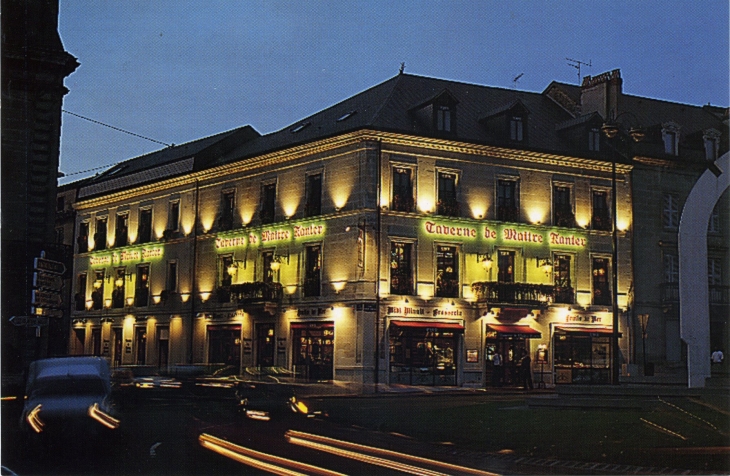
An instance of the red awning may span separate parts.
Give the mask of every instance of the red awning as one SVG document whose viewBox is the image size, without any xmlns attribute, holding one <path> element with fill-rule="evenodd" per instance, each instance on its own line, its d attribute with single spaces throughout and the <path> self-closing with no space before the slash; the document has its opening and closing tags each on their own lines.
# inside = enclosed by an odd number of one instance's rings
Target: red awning
<svg viewBox="0 0 730 476">
<path fill-rule="evenodd" d="M 556 326 L 556 330 L 561 332 L 576 335 L 581 335 L 588 336 L 586 335 L 597 336 L 613 336 L 613 330 L 611 327 L 595 326 Z M 618 337 L 622 337 L 622 333 L 618 333 Z"/>
<path fill-rule="evenodd" d="M 330 322 L 294 322 L 290 324 L 292 329 L 301 329 L 334 328 L 334 323 Z"/>
<path fill-rule="evenodd" d="M 443 322 L 421 321 L 391 321 L 391 325 L 394 325 L 399 327 L 422 328 L 437 328 L 459 330 L 464 330 L 464 326 L 459 323 L 451 322 Z"/>
<path fill-rule="evenodd" d="M 538 331 L 528 326 L 522 325 L 501 325 L 489 324 L 488 328 L 499 333 L 501 335 L 505 337 L 536 338 L 541 338 L 541 333 Z"/>
</svg>

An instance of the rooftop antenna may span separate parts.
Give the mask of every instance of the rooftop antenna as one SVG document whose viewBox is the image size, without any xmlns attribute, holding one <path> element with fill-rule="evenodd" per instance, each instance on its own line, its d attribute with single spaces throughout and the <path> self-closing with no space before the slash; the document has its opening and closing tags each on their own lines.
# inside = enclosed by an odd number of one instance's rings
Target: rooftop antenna
<svg viewBox="0 0 730 476">
<path fill-rule="evenodd" d="M 405 69 L 405 62 L 401 62 L 399 70 L 399 74 L 403 74 L 403 73 Z"/>
<path fill-rule="evenodd" d="M 524 74 L 524 73 L 525 72 L 521 73 L 515 77 L 514 77 L 512 81 L 513 83 L 513 89 L 516 89 L 517 85 L 517 83 L 519 80 Z"/>
<path fill-rule="evenodd" d="M 577 60 L 565 57 L 566 61 L 567 60 L 569 65 L 577 69 L 578 75 L 578 83 L 580 86 L 582 78 L 581 73 L 581 66 L 587 66 L 590 68 L 592 65 L 592 60 L 591 60 L 587 63 Z"/>
</svg>

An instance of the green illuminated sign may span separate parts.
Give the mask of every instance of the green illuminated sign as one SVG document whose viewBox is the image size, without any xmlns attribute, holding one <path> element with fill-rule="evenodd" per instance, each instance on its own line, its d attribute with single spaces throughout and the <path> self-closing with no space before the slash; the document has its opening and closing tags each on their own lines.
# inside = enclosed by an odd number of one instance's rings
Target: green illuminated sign
<svg viewBox="0 0 730 476">
<path fill-rule="evenodd" d="M 487 241 L 502 244 L 547 244 L 551 246 L 565 246 L 583 248 L 587 246 L 587 238 L 569 232 L 535 229 L 530 226 L 498 225 L 485 225 L 480 234 L 477 227 L 460 224 L 456 225 L 448 223 L 426 220 L 424 224 L 424 230 L 427 235 L 437 238 L 483 239 Z"/>
</svg>

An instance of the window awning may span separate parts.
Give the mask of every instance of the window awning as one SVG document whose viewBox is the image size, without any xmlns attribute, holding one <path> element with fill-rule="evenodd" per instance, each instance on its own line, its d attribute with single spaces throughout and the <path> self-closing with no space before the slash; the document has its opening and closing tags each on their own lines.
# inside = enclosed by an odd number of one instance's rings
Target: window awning
<svg viewBox="0 0 730 476">
<path fill-rule="evenodd" d="M 532 338 L 541 338 L 541 333 L 529 326 L 523 325 L 503 325 L 489 324 L 488 328 L 499 333 L 503 337 Z"/>
<path fill-rule="evenodd" d="M 597 326 L 556 326 L 556 333 L 562 333 L 574 335 L 587 336 L 596 336 L 609 337 L 613 335 L 613 330 L 611 327 Z M 622 337 L 622 333 L 618 333 L 618 337 Z"/>
<path fill-rule="evenodd" d="M 301 329 L 334 328 L 334 322 L 321 322 L 295 322 L 291 323 L 291 329 Z"/>
<path fill-rule="evenodd" d="M 464 327 L 462 324 L 454 322 L 444 322 L 422 321 L 391 321 L 390 324 L 400 327 L 421 328 L 436 328 L 445 329 L 460 330 L 464 331 Z"/>
</svg>

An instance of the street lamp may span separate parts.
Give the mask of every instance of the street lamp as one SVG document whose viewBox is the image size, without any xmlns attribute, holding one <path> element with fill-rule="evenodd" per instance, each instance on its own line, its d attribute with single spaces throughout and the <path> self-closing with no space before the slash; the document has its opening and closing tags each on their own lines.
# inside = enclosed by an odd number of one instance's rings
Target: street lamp
<svg viewBox="0 0 730 476">
<path fill-rule="evenodd" d="M 622 154 L 615 145 L 611 143 L 612 155 L 612 237 L 612 318 L 612 384 L 619 385 L 619 336 L 618 329 L 619 325 L 618 306 L 618 242 L 616 172 L 617 155 L 621 155 L 625 159 L 631 162 L 631 157 Z M 601 129 L 605 136 L 612 142 L 618 139 L 625 143 L 630 156 L 633 144 L 644 140 L 645 134 L 636 117 L 633 113 L 627 111 L 615 116 L 612 112 L 608 120 L 602 125 Z M 626 129 L 619 119 L 624 116 L 632 116 L 634 123 L 628 128 L 627 133 L 633 141 L 628 141 L 622 131 Z"/>
<path fill-rule="evenodd" d="M 646 343 L 647 331 L 648 323 L 650 315 L 648 314 L 639 314 L 638 317 L 641 328 L 642 336 L 643 358 L 644 372 L 644 376 L 653 376 L 653 369 L 651 369 L 649 364 L 647 364 L 646 353 Z"/>
</svg>

